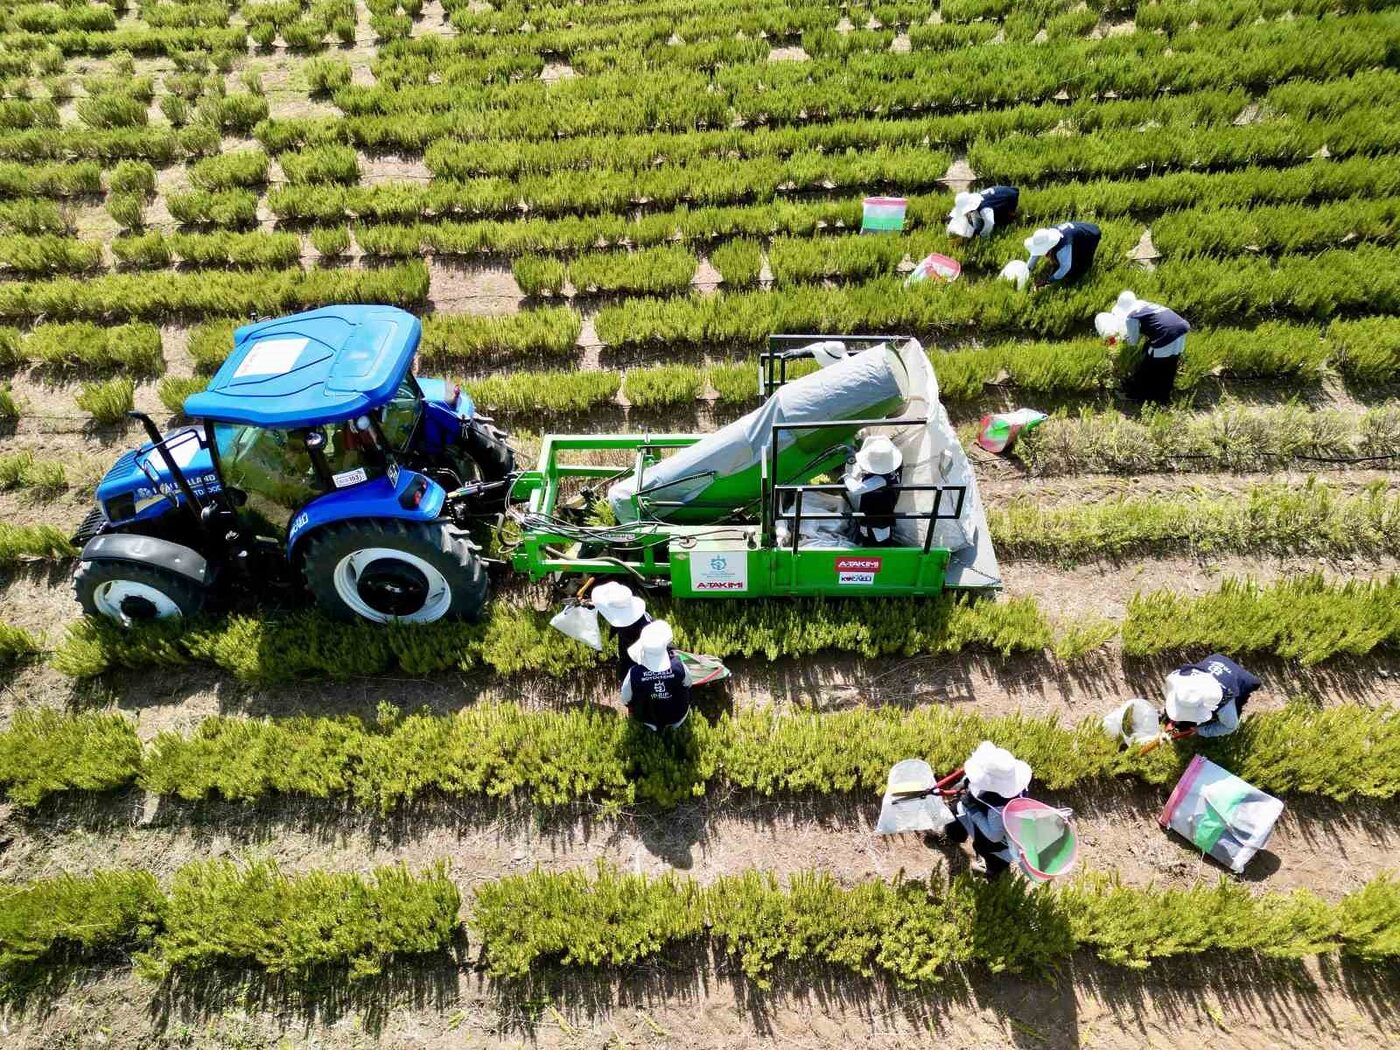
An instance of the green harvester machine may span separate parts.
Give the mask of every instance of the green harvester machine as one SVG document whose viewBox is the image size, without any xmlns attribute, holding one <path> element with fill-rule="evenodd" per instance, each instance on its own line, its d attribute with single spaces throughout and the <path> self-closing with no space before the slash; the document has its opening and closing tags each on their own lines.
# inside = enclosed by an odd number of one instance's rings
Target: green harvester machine
<svg viewBox="0 0 1400 1050">
<path fill-rule="evenodd" d="M 502 536 L 512 567 L 532 578 L 616 576 L 684 598 L 813 596 L 856 597 L 934 595 L 946 589 L 993 590 L 1000 587 L 1000 576 L 971 466 L 940 401 L 933 367 L 919 342 L 908 337 L 785 335 L 772 337 L 757 370 L 763 406 L 710 434 L 545 435 L 536 467 L 515 479 Z M 881 546 L 862 545 L 853 538 L 860 513 L 846 500 L 843 475 L 862 439 L 878 434 L 892 439 L 903 458 L 893 538 Z"/>
</svg>

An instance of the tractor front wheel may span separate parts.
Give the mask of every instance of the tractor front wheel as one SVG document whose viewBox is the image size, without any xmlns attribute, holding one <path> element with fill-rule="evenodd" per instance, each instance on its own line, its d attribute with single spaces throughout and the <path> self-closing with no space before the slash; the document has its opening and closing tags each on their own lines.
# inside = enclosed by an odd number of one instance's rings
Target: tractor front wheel
<svg viewBox="0 0 1400 1050">
<path fill-rule="evenodd" d="M 162 620 L 193 617 L 203 609 L 207 592 L 199 584 L 184 576 L 156 565 L 114 560 L 81 561 L 74 577 L 74 589 L 85 614 L 106 618 L 126 627 Z"/>
<path fill-rule="evenodd" d="M 325 527 L 308 538 L 303 561 L 304 579 L 319 605 L 330 615 L 341 620 L 361 619 L 378 623 L 394 622 L 425 623 L 447 618 L 477 619 L 483 612 L 488 595 L 485 570 L 465 538 L 449 526 L 439 523 L 389 521 L 347 521 Z"/>
</svg>

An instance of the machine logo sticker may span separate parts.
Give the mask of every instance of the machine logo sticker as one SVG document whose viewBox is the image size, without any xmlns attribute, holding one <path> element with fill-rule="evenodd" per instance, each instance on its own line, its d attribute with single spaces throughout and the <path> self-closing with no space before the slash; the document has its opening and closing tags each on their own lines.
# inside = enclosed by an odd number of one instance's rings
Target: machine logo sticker
<svg viewBox="0 0 1400 1050">
<path fill-rule="evenodd" d="M 740 548 L 732 551 L 719 551 L 698 559 L 693 564 L 692 586 L 695 592 L 721 592 L 742 593 L 748 591 L 748 558 L 746 549 Z"/>
<path fill-rule="evenodd" d="M 873 585 L 882 565 L 882 559 L 878 557 L 838 557 L 835 562 L 838 585 Z"/>
</svg>

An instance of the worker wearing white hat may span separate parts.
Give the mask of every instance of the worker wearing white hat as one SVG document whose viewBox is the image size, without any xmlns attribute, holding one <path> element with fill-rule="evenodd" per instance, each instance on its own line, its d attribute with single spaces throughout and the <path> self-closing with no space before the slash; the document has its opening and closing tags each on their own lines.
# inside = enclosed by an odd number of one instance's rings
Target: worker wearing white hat
<svg viewBox="0 0 1400 1050">
<path fill-rule="evenodd" d="M 1082 276 L 1091 266 L 1101 238 L 1101 230 L 1097 225 L 1085 222 L 1066 222 L 1053 227 L 1036 229 L 1023 243 L 1030 256 L 1026 265 L 1036 287 L 1042 287 L 1051 282 L 1068 282 Z"/>
<path fill-rule="evenodd" d="M 622 681 L 621 696 L 631 715 L 654 731 L 679 727 L 690 714 L 692 677 L 688 668 L 671 647 L 672 631 L 665 620 L 656 620 L 643 628 L 638 639 L 628 650 L 633 664 Z"/>
<path fill-rule="evenodd" d="M 1169 401 L 1185 347 L 1187 334 L 1191 329 L 1189 322 L 1167 307 L 1141 299 L 1130 290 L 1124 290 L 1119 296 L 1112 310 L 1095 316 L 1096 329 L 1112 343 L 1120 339 L 1132 346 L 1144 343 L 1143 353 L 1125 382 L 1125 392 L 1133 399 L 1165 404 Z"/>
<path fill-rule="evenodd" d="M 852 519 L 857 541 L 869 545 L 885 544 L 892 539 L 901 482 L 902 453 L 889 438 L 882 435 L 873 435 L 866 438 L 848 466 L 845 482 L 845 495 L 848 505 L 860 515 Z"/>
<path fill-rule="evenodd" d="M 1014 857 L 1007 840 L 1001 811 L 1012 799 L 1024 796 L 1032 778 L 1031 768 L 1026 762 L 1016 759 L 1012 752 L 983 740 L 964 763 L 963 791 L 954 809 L 956 820 L 944 830 L 949 841 L 959 843 L 971 838 L 978 861 L 973 867 L 991 877 L 997 877 L 1008 869 Z"/>
<path fill-rule="evenodd" d="M 1165 713 L 1162 720 L 1174 735 L 1197 735 L 1208 738 L 1228 735 L 1238 728 L 1243 707 L 1252 693 L 1262 685 L 1262 681 L 1229 657 L 1217 653 L 1196 664 L 1188 665 L 1168 674 L 1165 685 Z"/>
<path fill-rule="evenodd" d="M 1006 226 L 1015 221 L 1020 192 L 1013 186 L 995 186 L 981 191 L 963 192 L 956 194 L 946 231 L 951 235 L 964 238 L 990 236 L 996 226 Z"/>
<path fill-rule="evenodd" d="M 637 641 L 645 627 L 654 621 L 646 610 L 645 601 L 623 584 L 609 581 L 597 586 L 591 592 L 590 599 L 593 606 L 612 628 L 617 640 L 619 672 L 625 676 L 634 663 L 628 651 Z"/>
</svg>

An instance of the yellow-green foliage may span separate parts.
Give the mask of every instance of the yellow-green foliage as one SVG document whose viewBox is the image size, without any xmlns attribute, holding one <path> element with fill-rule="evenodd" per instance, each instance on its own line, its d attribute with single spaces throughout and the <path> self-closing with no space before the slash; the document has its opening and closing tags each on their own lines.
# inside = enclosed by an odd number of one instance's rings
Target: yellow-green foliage
<svg viewBox="0 0 1400 1050">
<path fill-rule="evenodd" d="M 75 556 L 78 552 L 71 544 L 66 532 L 54 526 L 42 525 L 14 525 L 0 521 L 0 566 L 7 566 L 22 560 L 56 561 Z"/>
<path fill-rule="evenodd" d="M 227 319 L 206 322 L 196 326 L 190 332 L 188 350 L 198 374 L 204 375 L 213 374 L 233 350 L 233 331 L 246 321 L 236 319 Z"/>
<path fill-rule="evenodd" d="M 125 421 L 127 413 L 134 409 L 135 382 L 128 377 L 122 376 L 101 382 L 84 384 L 75 399 L 78 408 L 91 414 L 96 423 L 113 424 Z"/>
<path fill-rule="evenodd" d="M 40 651 L 40 641 L 29 631 L 20 627 L 0 622 L 0 669 L 6 668 Z"/>
<path fill-rule="evenodd" d="M 1076 561 L 1115 556 L 1135 551 L 1200 551 L 1322 553 L 1334 556 L 1392 554 L 1400 543 L 1400 496 L 1381 481 L 1350 497 L 1314 477 L 1304 485 L 1259 484 L 1238 495 L 1140 499 L 1128 497 L 1095 503 L 1047 506 L 1022 498 L 987 514 L 999 554 Z"/>
<path fill-rule="evenodd" d="M 163 368 L 160 331 L 152 324 L 135 323 L 109 327 L 87 322 L 38 326 L 24 342 L 22 352 L 29 360 L 52 369 L 119 370 L 130 375 L 157 375 Z"/>
<path fill-rule="evenodd" d="M 215 798 L 251 803 L 275 794 L 348 799 L 358 806 L 387 811 L 430 795 L 501 797 L 521 792 L 540 805 L 560 805 L 586 798 L 612 805 L 640 802 L 669 807 L 718 785 L 769 795 L 880 793 L 891 764 L 915 754 L 944 771 L 958 767 L 981 740 L 990 739 L 1030 763 L 1038 784 L 1055 791 L 1119 775 L 1162 784 L 1177 779 L 1194 753 L 1204 753 L 1268 792 L 1334 797 L 1391 798 L 1400 790 L 1400 719 L 1393 708 L 1324 707 L 1297 701 L 1278 711 L 1252 713 L 1231 737 L 1183 742 L 1145 755 L 1117 748 L 1094 715 L 1068 727 L 1051 717 L 987 716 L 939 707 L 794 714 L 748 711 L 710 722 L 697 713 L 668 741 L 618 714 L 589 708 L 562 712 L 525 712 L 510 704 L 481 705 L 447 717 L 420 712 L 403 717 L 391 709 L 372 723 L 353 717 L 299 717 L 276 721 L 217 717 L 204 720 L 192 734 L 162 732 L 141 752 L 130 725 L 114 715 L 29 715 L 0 737 L 0 783 L 9 783 L 14 800 L 28 806 L 60 790 L 113 790 L 137 779 L 146 791 L 193 801 Z"/>
<path fill-rule="evenodd" d="M 617 373 L 604 371 L 511 372 L 466 381 L 465 386 L 476 404 L 487 414 L 552 415 L 568 415 L 582 412 L 614 401 L 622 379 Z"/>
<path fill-rule="evenodd" d="M 201 376 L 188 377 L 167 375 L 158 382 L 158 395 L 163 406 L 173 415 L 183 414 L 183 406 L 186 399 L 193 394 L 206 388 L 208 382 Z"/>
<path fill-rule="evenodd" d="M 164 902 L 154 875 L 139 870 L 111 870 L 80 877 L 66 874 L 21 885 L 0 885 L 0 980 L 30 964 L 42 963 L 51 956 L 84 951 L 95 953 L 129 948 L 149 941 L 158 926 Z"/>
<path fill-rule="evenodd" d="M 660 365 L 652 367 L 632 369 L 627 372 L 623 384 L 623 394 L 633 407 L 642 409 L 674 406 L 693 403 L 699 395 L 704 381 L 704 373 L 700 368 L 684 365 Z"/>
<path fill-rule="evenodd" d="M 658 878 L 626 875 L 601 865 L 592 879 L 579 871 L 511 876 L 478 888 L 470 920 L 479 933 L 489 973 L 519 978 L 546 967 L 631 966 L 684 943 L 707 937 L 761 987 L 767 987 L 776 966 L 813 963 L 891 978 L 899 985 L 931 984 L 957 966 L 975 964 L 994 972 L 1045 974 L 1077 950 L 1088 950 L 1110 963 L 1142 970 L 1154 959 L 1229 951 L 1292 959 L 1337 951 L 1377 960 L 1394 958 L 1400 948 L 1393 928 L 1400 906 L 1400 884 L 1383 875 L 1333 906 L 1308 891 L 1255 895 L 1245 886 L 1225 880 L 1184 889 L 1127 888 L 1100 876 L 1087 876 L 1061 887 L 1032 887 L 1018 878 L 989 883 L 963 875 L 944 887 L 924 880 L 868 881 L 842 887 L 828 873 L 797 873 L 784 885 L 771 875 L 752 870 L 704 885 L 668 873 Z"/>
<path fill-rule="evenodd" d="M 496 317 L 448 316 L 430 318 L 425 326 L 420 351 L 424 365 L 459 364 L 479 365 L 513 357 L 532 356 L 566 357 L 574 355 L 582 324 L 582 317 L 572 309 L 561 307 L 526 311 L 513 315 Z"/>
<path fill-rule="evenodd" d="M 285 876 L 271 861 L 240 866 L 226 861 L 211 861 L 184 866 L 175 876 L 163 912 L 164 920 L 151 949 L 136 960 L 143 975 L 161 980 L 173 972 L 193 972 L 217 966 L 255 967 L 305 981 L 324 967 L 344 968 L 352 979 L 378 976 L 394 959 L 446 949 L 458 930 L 459 893 L 441 866 L 417 875 L 400 866 L 378 868 L 368 877 L 353 873 L 314 872 Z"/>
<path fill-rule="evenodd" d="M 1329 584 L 1320 574 L 1286 579 L 1268 587 L 1246 580 L 1226 580 L 1216 593 L 1191 598 L 1166 590 L 1133 597 L 1122 630 L 1124 652 L 1132 656 L 1170 651 L 1211 650 L 1272 653 L 1308 666 L 1338 655 L 1359 655 L 1400 643 L 1400 576 L 1374 582 L 1350 581 L 1341 585 Z"/>
<path fill-rule="evenodd" d="M 129 783 L 135 778 L 141 766 L 141 747 L 131 722 L 119 715 L 88 713 L 69 716 L 46 708 L 35 711 L 23 710 L 17 712 L 9 727 L 0 733 L 0 783 L 14 802 L 31 807 L 50 794 L 71 791 L 109 791 Z"/>
</svg>

